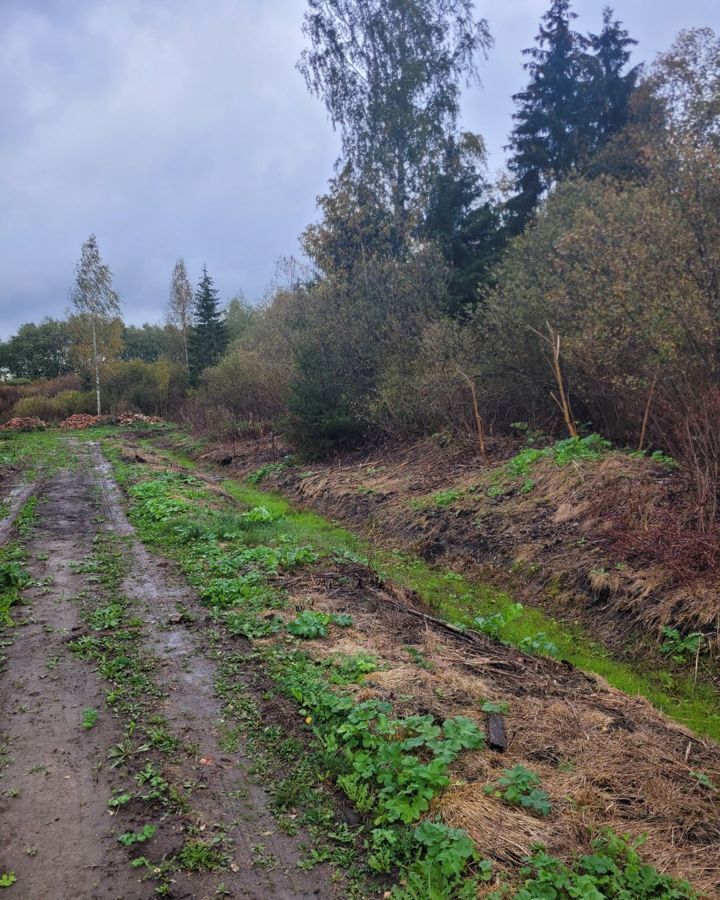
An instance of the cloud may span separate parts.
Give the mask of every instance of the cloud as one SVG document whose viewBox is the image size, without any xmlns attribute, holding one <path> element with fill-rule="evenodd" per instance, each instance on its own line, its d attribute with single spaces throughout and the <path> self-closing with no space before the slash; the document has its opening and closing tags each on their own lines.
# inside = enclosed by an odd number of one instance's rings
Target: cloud
<svg viewBox="0 0 720 900">
<path fill-rule="evenodd" d="M 296 250 L 298 233 L 313 216 L 315 196 L 323 189 L 337 153 L 337 143 L 321 105 L 309 95 L 294 65 L 301 49 L 302 3 L 279 0 L 272 2 L 185 2 L 74 4 L 76 13 L 67 19 L 65 5 L 24 5 L 2 11 L 2 77 L 6 85 L 0 160 L 0 189 L 4 198 L 0 224 L 0 321 L 5 330 L 32 316 L 61 313 L 81 242 L 94 230 L 132 319 L 159 318 L 174 258 L 183 254 L 196 274 L 204 261 L 225 295 L 241 290 L 257 295 L 270 276 L 276 256 Z"/>
<path fill-rule="evenodd" d="M 194 278 L 205 261 L 224 298 L 240 290 L 252 297 L 262 294 L 279 255 L 296 252 L 299 232 L 315 217 L 315 197 L 324 190 L 340 145 L 320 102 L 309 94 L 294 65 L 305 42 L 301 30 L 304 0 L 2 0 L 0 7 L 0 198 L 0 336 L 8 336 L 21 322 L 62 313 L 82 241 L 94 231 L 123 298 L 128 321 L 160 320 L 175 257 L 183 254 Z M 488 17 L 496 45 L 481 68 L 484 86 L 465 93 L 464 124 L 486 135 L 493 169 L 501 165 L 512 113 L 511 93 L 524 85 L 521 50 L 532 43 L 546 0 L 515 0 L 502 4 L 478 0 L 478 12 Z M 647 58 L 667 47 L 680 27 L 710 23 L 720 31 L 720 13 L 711 0 L 688 0 L 682 5 L 642 0 L 617 2 L 617 12 L 639 39 L 638 58 Z M 601 2 L 576 0 L 581 31 L 599 26 Z"/>
</svg>

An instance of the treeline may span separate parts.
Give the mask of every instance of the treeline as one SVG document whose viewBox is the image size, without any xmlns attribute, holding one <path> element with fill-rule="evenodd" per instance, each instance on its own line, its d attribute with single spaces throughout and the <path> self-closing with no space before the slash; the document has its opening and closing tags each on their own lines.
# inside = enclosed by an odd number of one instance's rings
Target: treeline
<svg viewBox="0 0 720 900">
<path fill-rule="evenodd" d="M 629 65 L 633 39 L 609 9 L 597 34 L 579 34 L 569 0 L 553 0 L 526 55 L 527 86 L 518 94 L 506 172 L 496 183 L 488 177 L 482 138 L 459 128 L 460 89 L 478 78 L 477 60 L 493 45 L 487 23 L 475 17 L 472 0 L 309 0 L 304 26 L 308 45 L 298 65 L 310 90 L 321 98 L 342 138 L 342 153 L 327 193 L 318 199 L 320 217 L 300 237 L 304 263 L 287 259 L 272 294 L 258 307 L 235 302 L 224 314 L 206 272 L 194 292 L 181 262 L 173 273 L 168 321 L 163 328 L 124 329 L 111 314 L 98 317 L 103 329 L 118 332 L 114 354 L 102 353 L 102 374 L 111 393 L 115 366 L 156 366 L 165 359 L 188 398 L 172 412 L 222 439 L 250 427 L 282 431 L 303 456 L 320 456 L 369 441 L 441 432 L 488 442 L 518 421 L 549 434 L 592 430 L 633 448 L 661 447 L 685 462 L 695 478 L 700 521 L 715 520 L 720 469 L 720 372 L 720 42 L 710 28 L 682 32 L 673 47 L 646 67 Z M 1 351 L 12 353 L 14 344 L 63 331 L 62 322 L 25 327 Z M 68 361 L 93 389 L 92 353 L 86 351 L 83 365 Z M 86 325 L 96 314 L 80 301 L 74 317 Z M 29 378 L 48 376 L 46 369 L 23 370 L 17 362 L 8 368 Z"/>
<path fill-rule="evenodd" d="M 484 25 L 473 22 L 468 4 L 421 4 L 431 38 L 426 46 L 402 13 L 407 4 L 312 4 L 306 28 L 312 44 L 300 64 L 311 88 L 322 95 L 343 136 L 344 154 L 327 195 L 319 199 L 322 219 L 303 233 L 302 250 L 311 263 L 306 271 L 296 269 L 215 367 L 203 374 L 198 407 L 229 422 L 252 419 L 281 425 L 303 451 L 320 454 L 377 435 L 406 436 L 445 429 L 476 430 L 473 395 L 488 432 L 521 419 L 546 430 L 594 428 L 621 442 L 676 444 L 714 400 L 717 385 L 719 257 L 718 110 L 720 106 L 720 44 L 709 29 L 687 32 L 646 71 L 628 67 L 630 37 L 607 11 L 601 35 L 575 34 L 568 2 L 556 0 L 543 20 L 536 46 L 528 53 L 529 86 L 519 95 L 507 182 L 491 186 L 483 174 L 481 140 L 457 131 L 457 96 L 462 79 L 474 72 L 463 48 L 488 44 Z M 406 48 L 415 61 L 411 84 L 396 92 Z M 373 52 L 373 42 L 398 52 L 399 59 Z M 456 32 L 463 9 L 465 32 Z M 363 97 L 363 85 L 372 85 L 372 96 Z"/>
<path fill-rule="evenodd" d="M 412 3 L 361 3 L 336 2 L 311 4 L 305 27 L 311 45 L 299 63 L 311 89 L 322 97 L 343 139 L 343 154 L 328 193 L 318 200 L 322 218 L 301 236 L 308 270 L 295 270 L 218 365 L 205 372 L 194 404 L 196 424 L 221 433 L 249 420 L 281 428 L 303 455 L 321 455 L 365 441 L 441 432 L 470 435 L 484 442 L 519 421 L 550 434 L 596 431 L 632 449 L 661 448 L 685 462 L 696 483 L 699 522 L 705 527 L 715 519 L 720 468 L 720 371 L 720 42 L 709 28 L 687 31 L 649 67 L 629 66 L 632 39 L 608 9 L 599 34 L 579 35 L 568 0 L 553 1 L 527 58 L 528 85 L 519 95 L 509 150 L 509 173 L 501 184 L 491 184 L 485 174 L 482 140 L 458 129 L 458 96 L 463 79 L 475 77 L 474 54 L 490 45 L 486 24 L 472 18 L 472 3 Z"/>
<path fill-rule="evenodd" d="M 116 413 L 129 411 L 168 416 L 178 415 L 187 396 L 205 369 L 219 362 L 229 342 L 239 339 L 254 312 L 242 297 L 235 297 L 222 307 L 211 277 L 205 267 L 196 289 L 191 287 L 183 259 L 178 260 L 172 274 L 164 325 L 133 326 L 123 323 L 120 297 L 114 292 L 110 270 L 102 261 L 96 239 L 92 234 L 83 246 L 70 296 L 72 307 L 67 319 L 46 318 L 39 323 L 25 323 L 7 342 L 0 342 L 0 416 L 36 416 L 48 422 L 59 421 L 74 413 Z"/>
</svg>

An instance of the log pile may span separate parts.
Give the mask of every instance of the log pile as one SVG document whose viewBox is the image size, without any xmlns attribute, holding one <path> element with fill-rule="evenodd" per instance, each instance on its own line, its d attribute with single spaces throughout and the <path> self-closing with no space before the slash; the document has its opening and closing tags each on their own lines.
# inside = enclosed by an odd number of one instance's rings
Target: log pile
<svg viewBox="0 0 720 900">
<path fill-rule="evenodd" d="M 116 421 L 118 425 L 126 425 L 141 422 L 141 423 L 154 424 L 162 423 L 162 418 L 157 416 L 150 416 L 139 413 L 125 413 L 117 416 Z"/>
<path fill-rule="evenodd" d="M 100 424 L 104 424 L 108 422 L 108 417 L 104 416 L 97 416 L 86 414 L 74 414 L 62 421 L 59 427 L 63 429 L 80 430 L 95 426 Z"/>
<path fill-rule="evenodd" d="M 150 416 L 139 413 L 122 413 L 116 416 L 109 416 L 105 415 L 97 416 L 86 414 L 75 414 L 61 422 L 59 427 L 65 429 L 80 430 L 100 425 L 130 425 L 138 423 L 153 424 L 157 424 L 163 421 L 160 417 L 154 416 Z"/>
<path fill-rule="evenodd" d="M 32 431 L 47 428 L 47 423 L 35 415 L 30 417 L 16 417 L 12 418 L 5 424 L 1 426 L 3 430 Z"/>
</svg>

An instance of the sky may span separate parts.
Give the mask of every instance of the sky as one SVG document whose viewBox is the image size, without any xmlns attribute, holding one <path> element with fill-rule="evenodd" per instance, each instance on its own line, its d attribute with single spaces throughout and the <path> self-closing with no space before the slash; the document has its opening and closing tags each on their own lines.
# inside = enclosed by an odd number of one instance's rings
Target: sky
<svg viewBox="0 0 720 900">
<path fill-rule="evenodd" d="M 261 297 L 271 282 L 278 257 L 298 253 L 298 235 L 316 217 L 315 198 L 324 191 L 340 147 L 321 101 L 309 94 L 295 64 L 305 43 L 301 30 L 304 0 L 0 0 L 0 338 L 6 338 L 23 322 L 63 316 L 81 243 L 93 232 L 112 271 L 128 323 L 161 322 L 174 261 L 182 255 L 195 282 L 205 262 L 224 300 L 241 292 L 253 300 Z M 464 92 L 461 124 L 485 136 L 492 172 L 502 168 L 513 108 L 511 95 L 525 85 L 521 49 L 531 45 L 549 0 L 476 0 L 477 15 L 487 17 L 495 45 L 480 67 L 483 83 Z M 720 4 L 715 0 L 614 0 L 615 12 L 639 42 L 634 59 L 648 60 L 669 47 L 679 29 L 709 24 L 720 34 Z M 575 0 L 578 31 L 599 30 L 603 0 Z"/>
</svg>

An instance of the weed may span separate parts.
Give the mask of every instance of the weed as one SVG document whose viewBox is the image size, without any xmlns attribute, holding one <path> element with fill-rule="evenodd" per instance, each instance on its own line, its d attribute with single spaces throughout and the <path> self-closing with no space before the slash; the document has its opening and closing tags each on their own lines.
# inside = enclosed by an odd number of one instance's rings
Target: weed
<svg viewBox="0 0 720 900">
<path fill-rule="evenodd" d="M 177 854 L 177 860 L 183 868 L 193 872 L 214 871 L 227 863 L 227 856 L 217 847 L 221 842 L 221 838 L 215 838 L 209 841 L 194 839 L 187 840 Z"/>
<path fill-rule="evenodd" d="M 496 639 L 500 637 L 501 632 L 504 627 L 521 616 L 524 608 L 522 604 L 518 602 L 509 605 L 504 609 L 490 615 L 477 617 L 474 620 L 474 624 L 480 631 L 489 636 Z"/>
<path fill-rule="evenodd" d="M 428 497 L 409 501 L 411 508 L 417 509 L 421 509 L 433 506 L 443 509 L 448 507 L 463 497 L 465 492 L 460 489 L 450 489 L 436 492 Z"/>
<path fill-rule="evenodd" d="M 699 651 L 704 635 L 698 631 L 684 636 L 676 629 L 671 627 L 665 626 L 663 629 L 663 634 L 664 640 L 660 648 L 661 653 L 672 658 L 675 663 L 682 664 L 695 657 Z"/>
<path fill-rule="evenodd" d="M 693 778 L 703 787 L 714 792 L 718 792 L 718 789 L 714 782 L 705 773 L 692 771 L 688 774 Z"/>
<path fill-rule="evenodd" d="M 650 900 L 655 897 L 670 900 L 694 900 L 697 896 L 689 884 L 661 873 L 651 866 L 642 862 L 636 850 L 642 841 L 630 841 L 629 837 L 617 835 L 609 829 L 592 842 L 592 854 L 580 857 L 571 867 L 540 849 L 527 859 L 521 874 L 525 880 L 521 889 L 514 896 L 515 900 L 535 900 L 546 897 L 558 900 L 571 900 L 579 897 L 615 900 Z M 497 892 L 490 896 L 497 899 L 504 895 Z"/>
<path fill-rule="evenodd" d="M 23 563 L 26 558 L 26 554 L 18 544 L 10 544 L 0 548 L 0 626 L 13 624 L 10 614 L 11 607 L 20 602 L 22 589 L 30 584 L 31 578 Z"/>
<path fill-rule="evenodd" d="M 169 753 L 175 751 L 178 747 L 180 742 L 179 739 L 172 735 L 164 728 L 160 726 L 152 726 L 145 729 L 146 735 L 151 746 L 163 753 Z"/>
<path fill-rule="evenodd" d="M 340 627 L 350 627 L 353 621 L 351 616 L 344 614 L 333 615 L 312 611 L 304 611 L 285 626 L 292 635 L 305 639 L 313 639 L 326 636 L 328 625 L 332 623 Z"/>
<path fill-rule="evenodd" d="M 256 867 L 264 868 L 271 870 L 277 868 L 278 862 L 277 857 L 266 849 L 265 845 L 260 843 L 252 846 L 251 850 L 252 854 L 251 859 L 251 866 Z"/>
<path fill-rule="evenodd" d="M 269 463 L 260 467 L 248 476 L 247 477 L 247 481 L 253 485 L 258 485 L 269 475 L 282 471 L 288 467 L 287 463 L 281 462 L 277 462 L 275 463 Z"/>
<path fill-rule="evenodd" d="M 493 866 L 487 861 L 479 860 L 475 845 L 464 831 L 451 828 L 439 822 L 425 821 L 414 830 L 414 838 L 422 848 L 422 854 L 408 869 L 402 885 L 393 889 L 391 896 L 403 900 L 441 900 L 451 897 L 461 900 L 473 900 L 477 896 L 479 881 L 490 881 Z M 476 877 L 465 879 L 462 875 L 470 863 L 475 863 Z"/>
<path fill-rule="evenodd" d="M 122 620 L 125 611 L 124 606 L 121 602 L 116 601 L 97 609 L 88 617 L 88 623 L 92 629 L 97 631 L 110 630 L 118 628 Z"/>
<path fill-rule="evenodd" d="M 557 645 L 553 642 L 549 640 L 544 632 L 538 632 L 534 635 L 525 637 L 518 644 L 519 649 L 526 653 L 537 655 L 548 656 L 555 658 L 559 653 Z"/>
<path fill-rule="evenodd" d="M 416 648 L 412 646 L 403 647 L 410 657 L 413 663 L 419 667 L 429 671 L 432 671 L 434 667 L 433 663 L 430 661 Z"/>
<path fill-rule="evenodd" d="M 548 815 L 551 810 L 548 794 L 538 787 L 540 780 L 537 774 L 518 764 L 511 769 L 506 769 L 494 785 L 488 785 L 485 789 L 486 793 L 500 798 L 510 805 L 519 806 L 544 816 Z"/>
<path fill-rule="evenodd" d="M 485 701 L 481 706 L 481 711 L 490 714 L 506 714 L 509 710 L 509 704 L 505 702 L 489 701 Z"/>
<path fill-rule="evenodd" d="M 17 879 L 13 872 L 4 872 L 0 874 L 0 888 L 7 888 L 11 886 L 16 883 Z"/>
<path fill-rule="evenodd" d="M 125 832 L 118 837 L 118 841 L 126 847 L 141 843 L 145 843 L 153 837 L 157 829 L 155 825 L 151 824 L 146 824 L 142 829 L 137 832 Z"/>
<path fill-rule="evenodd" d="M 92 729 L 98 720 L 98 711 L 94 708 L 86 708 L 83 710 L 82 721 L 82 727 L 88 730 Z"/>
</svg>

